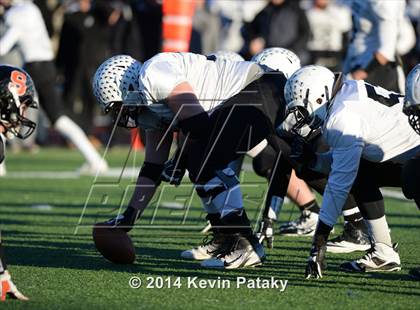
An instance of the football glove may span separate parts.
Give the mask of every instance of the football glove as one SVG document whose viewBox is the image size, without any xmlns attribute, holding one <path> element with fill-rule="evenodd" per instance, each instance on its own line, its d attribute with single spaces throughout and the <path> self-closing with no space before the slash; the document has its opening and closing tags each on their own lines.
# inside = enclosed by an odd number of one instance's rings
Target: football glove
<svg viewBox="0 0 420 310">
<path fill-rule="evenodd" d="M 265 240 L 267 244 L 267 247 L 271 249 L 273 248 L 274 234 L 273 229 L 274 223 L 275 221 L 269 218 L 264 218 L 260 224 L 260 230 L 257 234 L 258 240 L 259 238 L 259 243 L 263 244 L 264 240 Z"/>
<path fill-rule="evenodd" d="M 122 229 L 127 232 L 129 232 L 133 227 L 140 214 L 139 210 L 134 209 L 134 208 L 129 206 L 124 212 L 125 213 L 121 214 L 114 218 L 104 223 L 104 225 Z"/>
<path fill-rule="evenodd" d="M 0 285 L 1 297 L 1 301 L 5 301 L 7 297 L 11 297 L 9 298 L 25 301 L 30 300 L 20 292 L 12 281 L 10 275 L 8 271 L 5 271 L 4 273 L 0 275 Z"/>
<path fill-rule="evenodd" d="M 319 247 L 314 245 L 313 245 L 310 252 L 310 256 L 308 257 L 306 269 L 305 274 L 305 278 L 308 279 L 312 277 L 317 278 L 315 279 L 322 278 L 322 272 L 326 269 L 325 258 L 326 249 L 326 245 L 323 245 Z"/>
<path fill-rule="evenodd" d="M 161 176 L 161 180 L 169 183 L 176 186 L 179 186 L 186 171 L 186 169 L 184 168 L 177 167 L 175 159 L 170 159 L 164 164 L 164 168 Z"/>
</svg>

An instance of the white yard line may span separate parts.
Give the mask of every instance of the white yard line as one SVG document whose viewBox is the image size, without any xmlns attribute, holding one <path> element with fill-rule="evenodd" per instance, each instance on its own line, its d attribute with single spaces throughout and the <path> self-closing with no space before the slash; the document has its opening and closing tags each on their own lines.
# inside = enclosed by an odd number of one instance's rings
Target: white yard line
<svg viewBox="0 0 420 310">
<path fill-rule="evenodd" d="M 8 171 L 6 176 L 0 178 L 15 179 L 78 179 L 81 175 L 76 171 L 38 171 L 18 172 Z M 106 172 L 99 175 L 99 177 L 103 177 L 129 179 L 136 179 L 138 175 L 140 168 L 126 168 L 123 172 L 123 167 L 115 167 L 110 169 Z M 398 190 L 381 189 L 382 194 L 383 193 L 384 197 L 397 199 L 399 200 L 408 201 L 404 196 L 402 192 Z M 252 167 L 250 164 L 244 164 L 243 169 L 247 171 L 251 171 Z"/>
<path fill-rule="evenodd" d="M 78 171 L 38 171 L 18 172 L 8 171 L 6 175 L 2 178 L 15 179 L 29 178 L 52 179 L 76 179 L 82 176 L 80 174 Z M 122 166 L 117 168 L 110 168 L 107 172 L 99 174 L 99 177 L 113 177 L 132 178 L 136 178 L 139 172 L 139 168 L 137 169 L 131 168 L 127 168 L 123 171 Z M 122 170 L 123 173 L 121 177 Z"/>
</svg>

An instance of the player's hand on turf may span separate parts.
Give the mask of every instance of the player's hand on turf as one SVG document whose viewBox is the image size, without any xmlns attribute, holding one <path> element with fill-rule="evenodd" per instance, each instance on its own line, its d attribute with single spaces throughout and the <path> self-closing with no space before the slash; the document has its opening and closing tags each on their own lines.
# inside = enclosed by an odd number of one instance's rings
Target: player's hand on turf
<svg viewBox="0 0 420 310">
<path fill-rule="evenodd" d="M 308 258 L 307 263 L 305 274 L 305 278 L 308 279 L 312 277 L 318 279 L 318 278 L 322 278 L 322 273 L 325 268 L 326 268 L 325 261 L 325 257 L 326 247 L 325 245 L 320 247 L 313 246 L 311 250 L 310 255 Z"/>
<path fill-rule="evenodd" d="M 184 175 L 187 169 L 183 168 L 177 167 L 175 159 L 170 159 L 165 163 L 163 173 L 162 171 L 161 179 L 162 181 L 167 182 L 171 184 L 176 186 L 180 185 L 181 182 Z"/>
<path fill-rule="evenodd" d="M 274 235 L 273 228 L 274 221 L 268 218 L 264 218 L 261 223 L 260 226 L 260 230 L 257 234 L 260 243 L 263 244 L 264 240 L 267 244 L 267 247 L 271 249 L 272 248 L 273 248 Z"/>
<path fill-rule="evenodd" d="M 5 301 L 7 297 L 11 297 L 9 298 L 25 301 L 29 300 L 29 298 L 28 298 L 20 292 L 12 281 L 11 278 L 10 274 L 6 271 L 1 275 L 0 276 L 0 283 L 1 297 L 1 301 Z"/>
<path fill-rule="evenodd" d="M 124 213 L 119 215 L 116 217 L 104 223 L 104 225 L 109 227 L 109 226 L 122 229 L 126 231 L 126 232 L 130 231 L 133 227 L 140 214 L 139 215 L 139 210 L 136 209 L 130 206 L 128 206 Z"/>
</svg>

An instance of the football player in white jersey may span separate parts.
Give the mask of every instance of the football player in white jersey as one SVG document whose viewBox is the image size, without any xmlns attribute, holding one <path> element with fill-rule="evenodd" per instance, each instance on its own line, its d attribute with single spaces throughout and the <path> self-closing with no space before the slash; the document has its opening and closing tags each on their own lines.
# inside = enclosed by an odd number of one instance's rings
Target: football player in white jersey
<svg viewBox="0 0 420 310">
<path fill-rule="evenodd" d="M 31 76 L 36 85 L 41 105 L 54 128 L 63 136 L 70 140 L 84 156 L 87 162 L 81 167 L 80 173 L 93 174 L 106 171 L 108 168 L 106 161 L 102 159 L 88 139 L 86 135 L 76 123 L 64 114 L 64 108 L 59 94 L 56 88 L 56 70 L 54 62 L 54 54 L 52 45 L 44 22 L 40 10 L 32 1 L 0 0 L 0 8 L 5 10 L 4 16 L 6 28 L 6 32 L 0 38 L 0 55 L 5 55 L 16 45 L 22 53 L 25 69 Z"/>
<path fill-rule="evenodd" d="M 255 172 L 268 180 L 270 185 L 268 190 L 265 208 L 263 214 L 263 223 L 260 227 L 260 231 L 259 236 L 261 241 L 266 240 L 268 246 L 271 248 L 273 244 L 273 224 L 277 219 L 281 207 L 283 202 L 286 189 L 289 197 L 298 205 L 301 210 L 305 210 L 305 216 L 301 216 L 298 220 L 282 225 L 281 233 L 298 236 L 311 235 L 315 230 L 318 218 L 319 208 L 313 194 L 304 181 L 300 180 L 289 170 L 287 175 L 291 174 L 290 179 L 284 175 L 284 179 L 274 176 L 272 169 L 276 161 L 277 154 L 273 148 L 264 140 L 246 154 L 253 158 L 252 164 Z M 252 58 L 252 60 L 262 66 L 266 72 L 282 72 L 286 78 L 293 74 L 296 70 L 300 68 L 300 60 L 294 53 L 286 49 L 280 48 L 268 48 Z M 180 169 L 183 165 L 179 165 L 179 162 L 183 162 L 177 155 L 166 164 L 162 177 L 162 181 L 166 181 L 175 185 L 179 184 L 184 173 L 185 169 Z M 213 57 L 215 61 L 245 61 L 242 57 L 236 53 L 223 51 L 219 51 L 208 56 L 208 58 Z M 206 253 L 208 245 L 204 245 L 197 248 L 183 252 L 182 256 L 186 258 L 195 258 L 203 256 L 201 253 Z M 238 177 L 243 160 L 243 156 L 229 164 L 229 167 L 233 169 Z M 277 115 L 277 110 L 281 109 L 280 104 L 274 101 L 273 114 Z M 177 169 L 174 169 L 176 163 L 178 163 Z"/>
<path fill-rule="evenodd" d="M 257 174 L 266 178 L 271 182 L 269 189 L 260 232 L 260 240 L 266 239 L 269 248 L 273 241 L 273 224 L 277 219 L 284 200 L 286 189 L 289 197 L 293 199 L 302 212 L 298 219 L 284 224 L 280 226 L 280 234 L 290 236 L 313 236 L 318 220 L 320 210 L 315 198 L 305 182 L 322 195 L 326 184 L 326 176 L 312 171 L 303 173 L 305 181 L 298 179 L 292 169 L 296 167 L 298 170 L 302 170 L 302 164 L 298 164 L 295 157 L 291 160 L 293 139 L 287 136 L 279 138 L 282 154 L 279 158 L 272 147 L 268 145 L 253 155 L 253 167 Z M 355 251 L 366 250 L 370 244 L 366 226 L 353 198 L 350 196 L 343 209 L 343 214 L 345 222 L 343 234 L 329 241 L 327 247 L 328 251 L 336 253 L 347 253 Z M 276 47 L 266 49 L 262 52 L 254 56 L 252 60 L 258 63 L 269 71 L 281 71 L 288 78 L 301 67 L 299 58 L 292 52 L 286 49 Z M 270 170 L 275 166 L 275 171 Z"/>
<path fill-rule="evenodd" d="M 116 56 L 108 60 L 98 68 L 94 78 L 94 93 L 104 110 L 116 116 L 115 123 L 125 127 L 140 127 L 146 129 L 146 157 L 138 178 L 136 189 L 124 213 L 106 224 L 117 229 L 124 228 L 129 231 L 152 197 L 160 181 L 163 165 L 167 161 L 172 140 L 172 132 L 178 128 L 187 138 L 182 148 L 187 157 L 186 163 L 189 176 L 202 200 L 216 236 L 212 241 L 213 251 L 208 253 L 209 259 L 202 261 L 202 267 L 231 269 L 261 264 L 264 257 L 264 252 L 262 247 L 254 236 L 244 209 L 238 179 L 228 164 L 265 139 L 278 151 L 277 143 L 270 140 L 275 136 L 274 119 L 278 117 L 269 110 L 278 103 L 282 108 L 277 115 L 284 115 L 283 90 L 279 85 L 284 85 L 286 79 L 283 74 L 264 74 L 264 70 L 254 62 L 210 61 L 206 56 L 189 53 L 162 53 L 153 57 L 142 65 L 128 56 Z"/>
<path fill-rule="evenodd" d="M 404 113 L 407 114 L 409 122 L 415 132 L 420 136 L 420 64 L 416 65 L 407 76 L 404 108 Z M 412 199 L 416 202 L 418 208 L 420 209 L 420 194 L 418 191 L 420 176 L 420 151 L 416 157 L 409 160 L 405 165 L 403 169 L 403 186 L 402 188 L 404 193 L 407 198 Z M 410 270 L 409 275 L 420 281 L 420 267 Z"/>
<path fill-rule="evenodd" d="M 253 159 L 253 167 L 255 172 L 259 175 L 266 178 L 270 183 L 261 225 L 260 226 L 260 240 L 265 239 L 269 247 L 272 247 L 274 230 L 273 224 L 276 222 L 283 204 L 285 191 L 287 186 L 287 193 L 289 198 L 298 206 L 300 210 L 304 210 L 305 216 L 301 216 L 296 220 L 283 224 L 280 228 L 280 234 L 295 236 L 300 236 L 311 235 L 314 231 L 317 223 L 319 206 L 313 194 L 306 183 L 302 180 L 298 179 L 293 171 L 287 170 L 288 177 L 285 179 L 281 170 L 282 164 L 279 165 L 279 160 L 284 159 L 273 148 L 264 141 L 248 153 Z M 254 56 L 251 60 L 262 66 L 266 72 L 282 72 L 287 79 L 297 70 L 302 66 L 299 57 L 293 52 L 287 49 L 278 47 L 271 48 L 267 48 Z M 277 167 L 276 172 L 272 170 L 275 165 Z M 280 151 L 284 154 L 284 150 Z"/>
<path fill-rule="evenodd" d="M 330 168 L 328 183 L 324 193 L 318 226 L 314 237 L 306 272 L 307 277 L 322 277 L 327 239 L 332 228 L 341 212 L 345 201 L 351 190 L 365 219 L 368 223 L 374 243 L 372 249 L 361 259 L 341 265 L 342 269 L 361 272 L 378 271 L 395 271 L 401 268 L 400 258 L 392 243 L 384 211 L 384 202 L 379 188 L 383 186 L 392 186 L 401 187 L 400 177 L 402 172 L 402 165 L 420 151 L 420 136 L 414 132 L 407 121 L 406 115 L 402 112 L 403 96 L 365 82 L 349 80 L 344 82 L 327 69 L 319 66 L 308 66 L 296 71 L 286 83 L 285 94 L 287 105 L 287 116 L 282 125 L 283 130 L 292 131 L 306 138 L 311 136 L 317 129 L 321 129 L 321 138 L 330 148 L 329 152 L 323 156 L 327 163 L 325 167 Z M 317 165 L 323 161 L 317 159 Z"/>
<path fill-rule="evenodd" d="M 352 38 L 345 59 L 343 73 L 351 75 L 352 79 L 361 80 L 365 80 L 370 83 L 381 86 L 389 90 L 400 92 L 398 78 L 398 71 L 397 44 L 400 31 L 400 27 L 404 22 L 405 0 L 353 0 L 351 4 L 353 20 L 353 29 Z"/>
</svg>

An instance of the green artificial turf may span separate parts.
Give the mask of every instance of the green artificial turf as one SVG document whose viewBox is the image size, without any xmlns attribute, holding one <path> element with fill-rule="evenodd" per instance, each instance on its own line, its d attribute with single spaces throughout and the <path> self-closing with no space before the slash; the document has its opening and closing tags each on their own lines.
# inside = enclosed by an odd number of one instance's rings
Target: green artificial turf
<svg viewBox="0 0 420 310">
<path fill-rule="evenodd" d="M 199 233 L 205 222 L 198 198 L 191 195 L 191 186 L 185 183 L 178 188 L 166 187 L 158 193 L 136 228 L 130 233 L 136 246 L 137 259 L 135 264 L 128 266 L 114 265 L 103 259 L 96 251 L 92 242 L 90 225 L 116 214 L 116 209 L 128 200 L 133 182 L 127 179 L 101 178 L 95 182 L 91 176 L 72 179 L 0 178 L 0 214 L 2 234 L 11 274 L 20 290 L 31 298 L 30 302 L 6 301 L 0 308 L 61 309 L 310 309 L 393 309 L 420 309 L 420 283 L 408 277 L 408 269 L 420 265 L 420 214 L 414 204 L 388 199 L 385 203 L 394 241 L 399 242 L 403 268 L 401 272 L 386 274 L 352 274 L 339 271 L 338 267 L 341 262 L 360 257 L 361 253 L 328 256 L 329 267 L 322 280 L 305 280 L 303 274 L 311 238 L 276 237 L 273 249 L 267 251 L 267 261 L 262 267 L 230 271 L 200 269 L 199 263 L 180 259 L 180 252 L 200 243 L 204 236 Z M 81 157 L 74 150 L 44 149 L 38 154 L 8 154 L 7 165 L 9 171 L 68 171 L 77 169 L 82 163 Z M 255 221 L 258 217 L 265 188 L 263 180 L 248 172 L 243 174 L 245 205 L 250 217 Z M 275 279 L 288 281 L 284 293 L 277 289 L 253 289 L 245 287 L 236 288 L 237 277 Z M 229 280 L 231 288 L 187 288 L 189 276 L 207 280 Z M 110 150 L 108 158 L 112 167 L 122 166 L 127 158 L 127 149 Z M 296 208 L 289 204 L 282 209 L 281 222 L 299 216 Z M 136 290 L 129 287 L 129 279 L 134 276 L 140 277 L 144 285 Z M 171 283 L 171 288 L 146 288 L 148 277 L 153 277 L 155 286 L 160 286 L 162 278 L 164 287 Z M 186 205 L 184 209 L 172 209 L 161 206 L 174 201 Z M 134 161 L 131 156 L 128 161 L 131 165 L 140 163 L 141 155 Z M 341 225 L 337 225 L 336 232 L 341 231 Z"/>
</svg>

